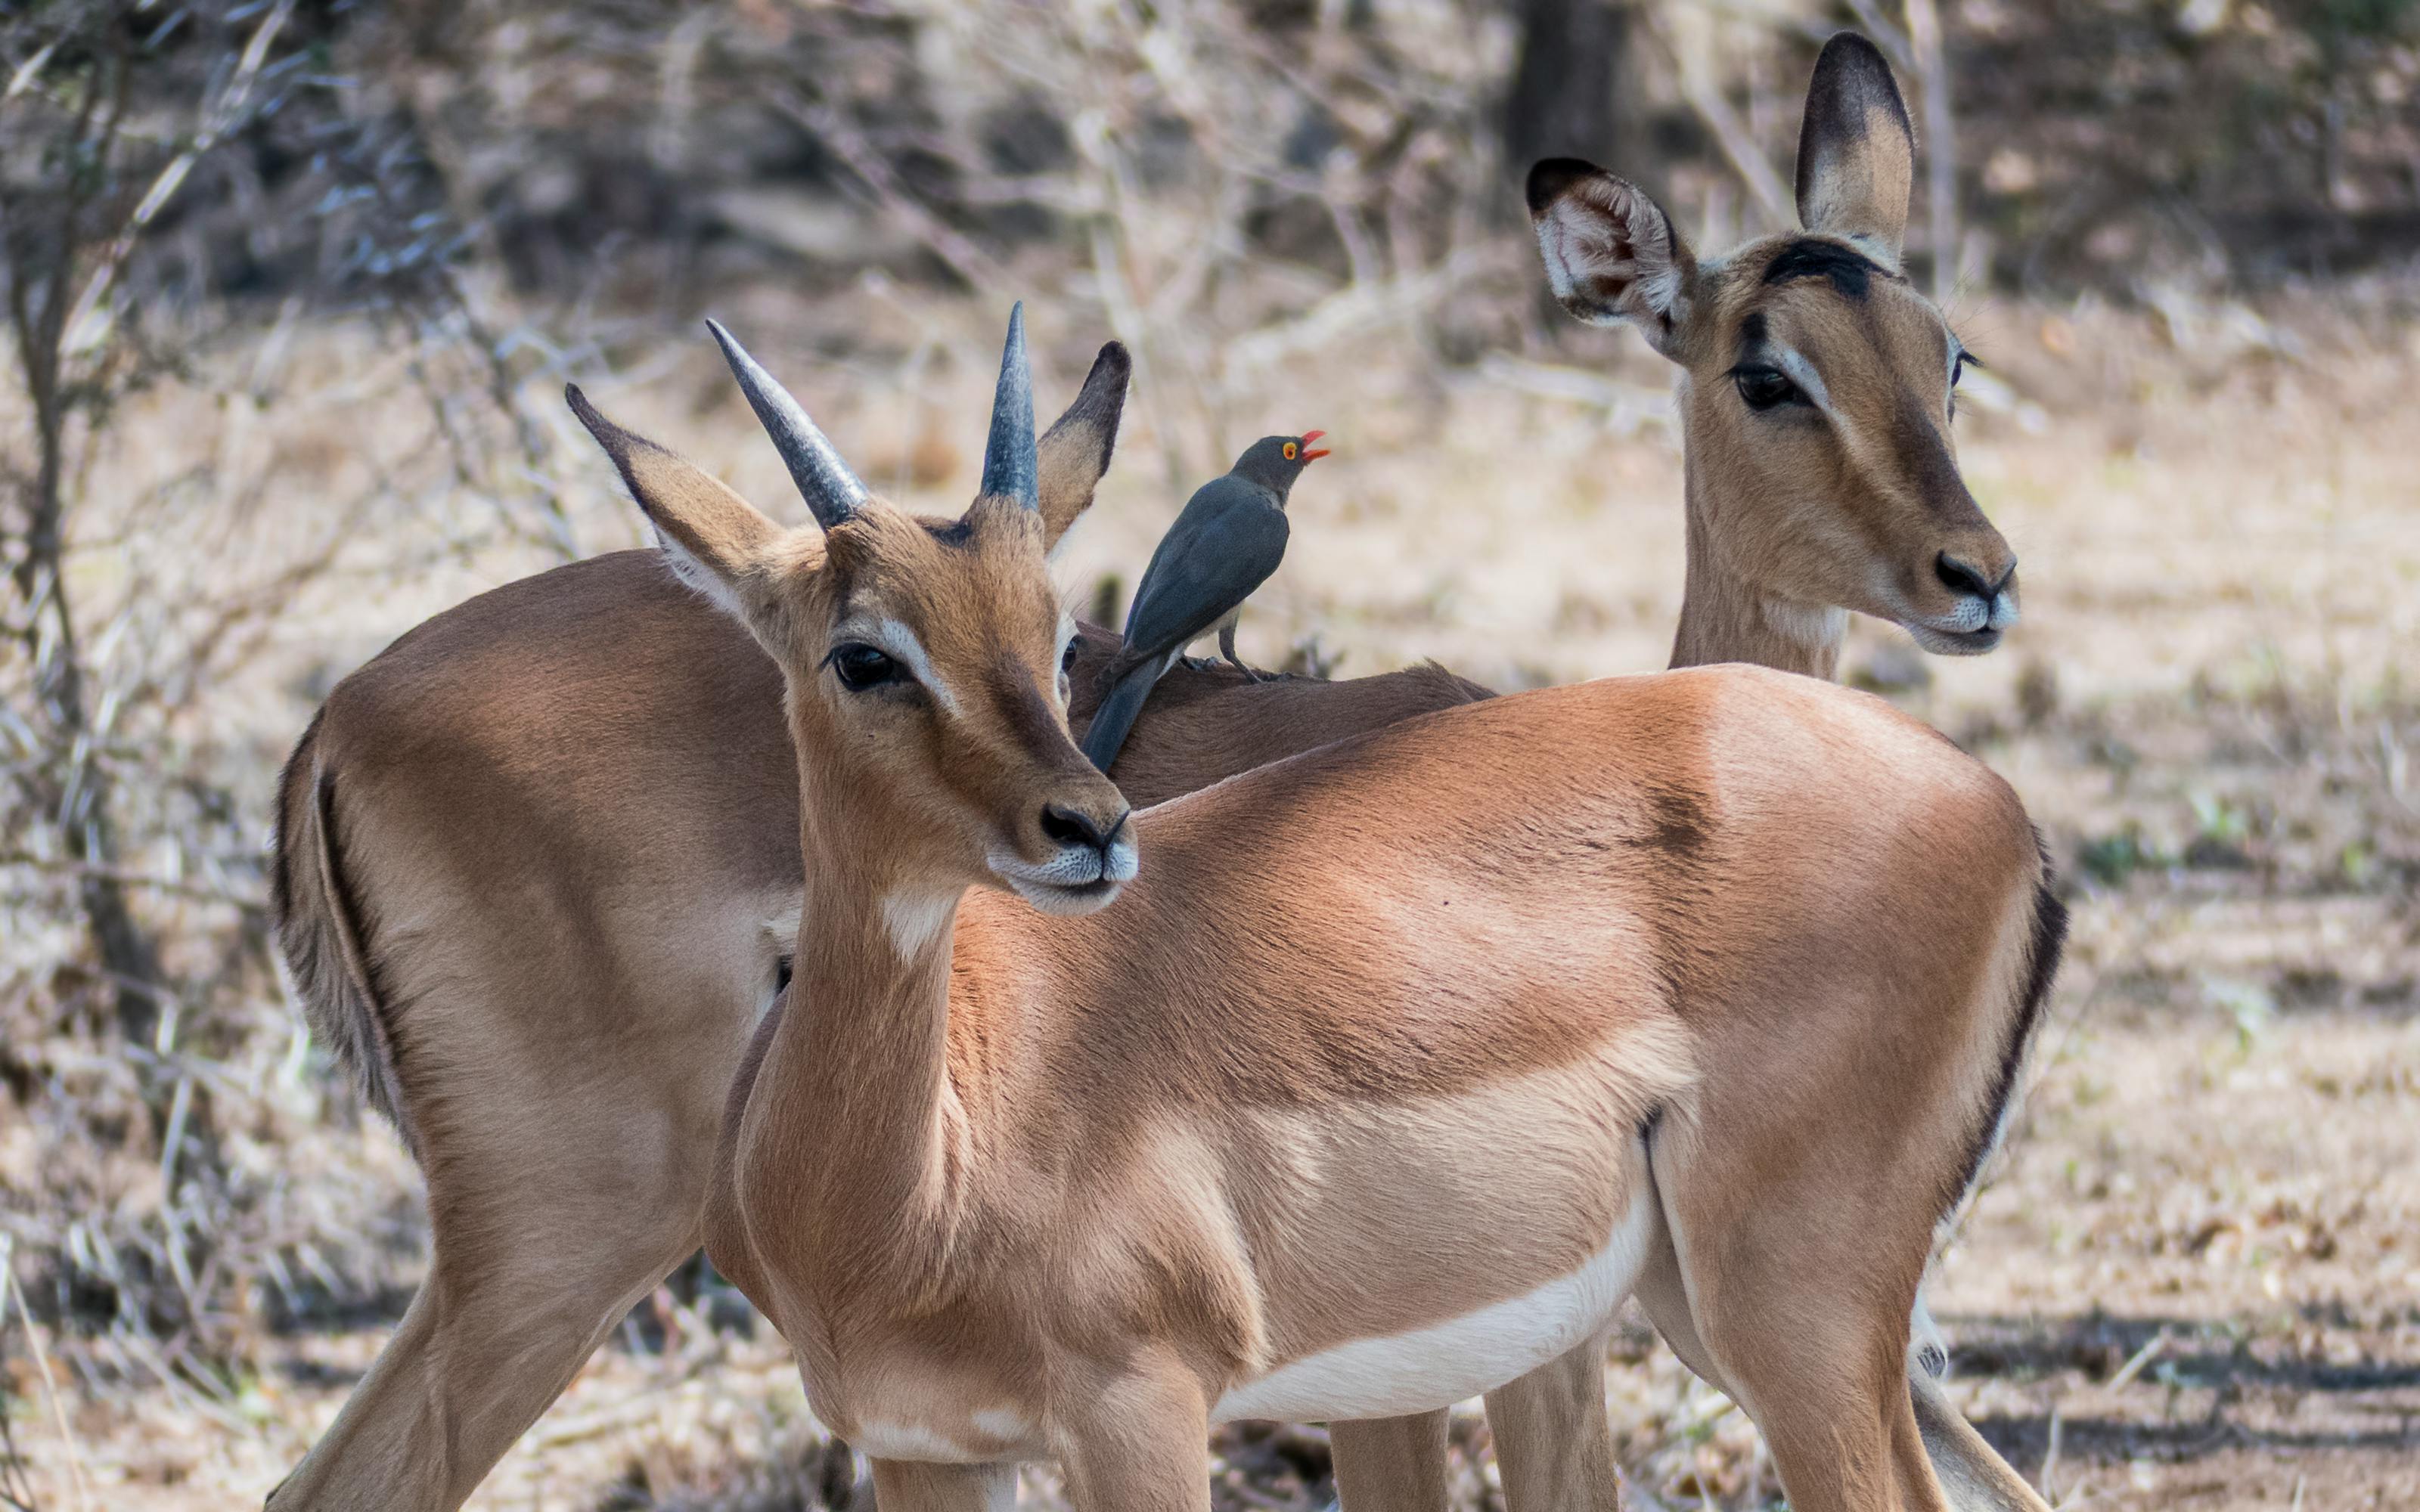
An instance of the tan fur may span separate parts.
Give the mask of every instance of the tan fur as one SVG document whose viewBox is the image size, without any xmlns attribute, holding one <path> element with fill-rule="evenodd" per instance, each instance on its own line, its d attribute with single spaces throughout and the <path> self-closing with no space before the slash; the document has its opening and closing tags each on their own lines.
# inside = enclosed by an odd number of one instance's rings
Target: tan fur
<svg viewBox="0 0 2420 1512">
<path fill-rule="evenodd" d="M 2014 794 L 1933 733 L 1873 700 L 1771 671 L 1725 667 L 1482 701 L 1325 746 L 1139 815 L 1074 749 L 1063 718 L 1031 719 L 1059 643 L 1034 515 L 984 499 L 948 540 L 876 502 L 830 535 L 828 563 L 788 566 L 752 625 L 785 667 L 809 874 L 796 992 L 733 1096 L 707 1230 L 709 1251 L 794 1343 L 816 1413 L 883 1459 L 973 1463 L 1055 1455 L 1079 1509 L 1206 1505 L 1202 1441 L 1218 1401 L 1295 1362 L 1509 1304 L 1583 1266 L 1638 1203 L 1670 1249 L 1696 1347 L 1766 1429 L 1794 1506 L 1945 1508 L 1906 1381 L 1909 1320 L 1936 1224 L 2003 1088 L 2001 1066 L 2034 1006 L 2040 857 Z M 995 890 L 1002 850 L 1037 863 L 1054 843 L 1026 822 L 1047 805 L 1133 830 L 1147 865 L 1111 907 L 1061 918 Z M 955 703 L 912 689 L 845 690 L 827 666 L 834 636 L 874 616 L 912 629 Z M 888 920 L 900 898 L 939 898 L 955 924 L 906 941 Z M 704 564 L 728 581 L 760 572 L 755 551 Z"/>
<path fill-rule="evenodd" d="M 1847 609 L 1902 624 L 1932 651 L 1989 651 L 2016 609 L 2013 553 L 1967 492 L 1954 459 L 1950 376 L 1960 347 L 1939 310 L 1897 270 L 1914 143 L 1887 68 L 1869 44 L 1845 33 L 1823 51 L 1808 98 L 1799 162 L 1799 200 L 1806 231 L 1767 237 L 1701 264 L 1654 201 L 1633 184 L 1574 159 L 1541 163 L 1530 177 L 1530 205 L 1551 285 L 1572 315 L 1595 324 L 1629 323 L 1683 369 L 1682 409 L 1687 455 L 1688 577 L 1674 666 L 1742 658 L 1828 678 L 1836 667 Z M 1816 383 L 1818 403 L 1759 412 L 1744 402 L 1733 375 L 1742 365 L 1796 365 Z M 1943 562 L 1958 563 L 1987 583 L 2003 586 L 1989 627 L 1963 623 L 1973 607 L 1943 579 Z"/>
<path fill-rule="evenodd" d="M 435 1253 L 430 1278 L 378 1365 L 274 1502 L 280 1507 L 356 1505 L 374 1486 L 387 1505 L 456 1506 L 620 1315 L 697 1242 L 714 1128 L 783 946 L 752 924 L 798 907 L 797 765 L 780 713 L 780 675 L 739 627 L 675 580 L 651 552 L 602 557 L 498 590 L 428 622 L 341 685 L 290 762 L 279 831 L 279 931 L 317 1033 L 344 1055 L 411 1138 L 427 1172 Z M 1489 695 L 1435 666 L 1333 684 L 1294 679 L 1252 687 L 1231 670 L 1179 668 L 1156 691 L 1114 771 L 1127 798 L 1147 806 L 1331 740 Z M 1749 436 L 1720 414 L 1699 415 L 1701 381 L 1691 386 L 1690 584 L 1675 656 L 1683 661 L 1754 660 L 1828 675 L 1838 649 L 1776 634 L 1760 563 L 1798 552 L 1823 513 L 1784 509 L 1786 470 L 1758 468 Z M 1353 1506 L 1442 1507 L 1442 1414 L 1333 1426 L 1341 1482 Z M 1086 507 L 1115 437 L 1124 372 L 1095 379 L 1040 444 L 1046 537 L 1055 539 Z M 1576 1350 L 1566 1389 L 1541 1384 L 1497 1397 L 1566 1402 L 1561 1421 L 1498 1430 L 1516 1497 L 1525 1443 L 1590 1443 L 1574 1463 L 1611 1462 L 1594 1361 Z M 1904 508 L 1859 522 L 1868 550 L 1815 556 L 1816 603 L 1855 602 L 1877 562 L 1920 558 L 1934 526 Z M 1081 729 L 1114 634 L 1085 627 L 1070 716 Z M 1838 509 L 1899 486 L 1884 468 L 1841 475 Z M 1962 1422 L 1934 1411 L 1926 1431 L 1954 1449 L 1974 1435 Z M 579 1117 L 546 1118 L 531 1088 L 560 1089 Z"/>
</svg>

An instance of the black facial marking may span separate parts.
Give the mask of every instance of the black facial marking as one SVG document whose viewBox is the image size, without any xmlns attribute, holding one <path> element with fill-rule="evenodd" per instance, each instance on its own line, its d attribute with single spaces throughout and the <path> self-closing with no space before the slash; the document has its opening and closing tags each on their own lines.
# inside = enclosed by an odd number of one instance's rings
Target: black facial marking
<svg viewBox="0 0 2420 1512">
<path fill-rule="evenodd" d="M 1061 735 L 1056 706 L 1043 695 L 1030 672 L 1015 658 L 1004 654 L 996 656 L 989 671 L 995 697 L 1022 741 L 1046 747 L 1064 736 Z"/>
<path fill-rule="evenodd" d="M 1872 277 L 1890 279 L 1898 276 L 1852 248 L 1837 241 L 1816 239 L 1799 239 L 1783 247 L 1766 267 L 1761 282 L 1770 286 L 1803 277 L 1825 277 L 1844 298 L 1858 301 L 1867 298 Z"/>
<path fill-rule="evenodd" d="M 965 548 L 971 539 L 973 527 L 968 517 L 962 517 L 954 520 L 943 520 L 928 517 L 921 518 L 920 522 L 931 536 L 941 545 L 957 548 Z"/>
<path fill-rule="evenodd" d="M 1768 326 L 1766 316 L 1762 311 L 1751 311 L 1742 319 L 1741 337 L 1744 347 L 1761 347 L 1768 340 Z"/>
<path fill-rule="evenodd" d="M 1931 510 L 1947 517 L 1962 517 L 1977 507 L 1938 424 L 1911 395 L 1901 394 L 1896 407 L 1891 430 L 1897 452 L 1910 482 Z"/>
</svg>

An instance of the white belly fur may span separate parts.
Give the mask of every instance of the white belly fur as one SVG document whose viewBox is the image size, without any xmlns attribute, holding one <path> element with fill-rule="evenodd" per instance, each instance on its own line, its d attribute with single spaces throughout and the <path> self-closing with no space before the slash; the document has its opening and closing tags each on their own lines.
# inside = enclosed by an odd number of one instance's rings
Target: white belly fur
<svg viewBox="0 0 2420 1512">
<path fill-rule="evenodd" d="M 1630 1293 L 1644 1264 L 1657 1214 L 1652 1188 L 1641 1181 L 1603 1249 L 1581 1268 L 1522 1295 L 1431 1327 L 1397 1335 L 1359 1339 L 1296 1360 L 1224 1394 L 1213 1409 L 1216 1422 L 1246 1418 L 1312 1421 L 1397 1416 L 1437 1409 L 1490 1391 L 1562 1354 L 1606 1327 Z"/>
</svg>

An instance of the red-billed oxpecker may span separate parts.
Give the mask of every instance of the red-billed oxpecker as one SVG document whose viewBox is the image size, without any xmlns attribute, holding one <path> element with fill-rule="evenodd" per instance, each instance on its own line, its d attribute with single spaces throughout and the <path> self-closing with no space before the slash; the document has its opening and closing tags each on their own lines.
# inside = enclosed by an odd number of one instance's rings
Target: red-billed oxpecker
<svg viewBox="0 0 2420 1512">
<path fill-rule="evenodd" d="M 1084 753 L 1106 774 L 1154 687 L 1196 639 L 1216 627 L 1221 656 L 1256 682 L 1262 677 L 1238 658 L 1233 638 L 1242 603 L 1280 566 L 1290 532 L 1285 510 L 1294 482 L 1312 460 L 1329 454 L 1311 445 L 1326 434 L 1313 429 L 1301 435 L 1263 437 L 1241 455 L 1229 472 L 1199 487 L 1156 549 L 1128 612 L 1122 649 L 1101 675 L 1110 684 L 1084 740 Z"/>
</svg>

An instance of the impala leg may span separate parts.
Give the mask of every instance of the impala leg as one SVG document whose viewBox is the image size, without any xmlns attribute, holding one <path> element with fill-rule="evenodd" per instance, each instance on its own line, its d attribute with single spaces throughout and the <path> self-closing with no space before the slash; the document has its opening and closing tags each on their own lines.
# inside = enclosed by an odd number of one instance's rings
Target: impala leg
<svg viewBox="0 0 2420 1512">
<path fill-rule="evenodd" d="M 962 1465 L 873 1458 L 872 1465 L 876 1505 L 883 1512 L 1010 1512 L 1016 1503 L 1017 1478 L 1016 1465 L 1003 1463 Z"/>
<path fill-rule="evenodd" d="M 1908 1373 L 1911 1396 L 1924 1447 L 1947 1504 L 1956 1512 L 2051 1512 L 2046 1503 L 1978 1434 L 1927 1373 L 1911 1364 Z M 1696 1330 L 1677 1257 L 1668 1233 L 1661 1235 L 1635 1291 L 1664 1339 L 1687 1366 L 1708 1383 L 1737 1398 L 1739 1393 L 1726 1381 Z"/>
<path fill-rule="evenodd" d="M 452 1081 L 459 1098 L 442 1123 L 422 1119 L 429 1181 L 433 1257 L 429 1273 L 396 1334 L 326 1432 L 268 1502 L 273 1512 L 347 1512 L 370 1505 L 400 1512 L 447 1512 L 460 1505 L 518 1438 L 543 1413 L 618 1321 L 699 1244 L 711 1140 L 689 1130 L 659 1088 L 615 1086 L 533 1119 L 526 1097 L 509 1098 L 510 1075 Z M 547 1085 L 534 1068 L 520 1087 Z"/>
<path fill-rule="evenodd" d="M 1344 1512 L 1446 1512 L 1450 1503 L 1447 1478 L 1448 1411 L 1441 1409 L 1429 1412 L 1386 1419 L 1339 1420 L 1327 1426 L 1339 1498 Z"/>
<path fill-rule="evenodd" d="M 1559 1358 L 1486 1395 L 1485 1405 L 1508 1512 L 1620 1512 L 1619 1464 L 1605 1400 L 1606 1337 L 1593 1336 Z"/>
<path fill-rule="evenodd" d="M 1849 1183 L 1751 1184 L 1728 1162 L 1678 1133 L 1656 1143 L 1655 1173 L 1669 1229 L 1669 1247 L 1651 1260 L 1637 1292 L 1684 1363 L 1745 1407 L 1764 1435 L 1793 1512 L 1947 1512 L 1949 1504 L 1928 1459 L 1908 1386 L 1909 1321 L 1929 1243 L 1931 1216 L 1919 1196 Z"/>
<path fill-rule="evenodd" d="M 1072 1512 L 1209 1512 L 1208 1400 L 1202 1381 L 1168 1350 L 1146 1346 L 1116 1368 L 1068 1368 L 1063 1396 L 1053 1403 L 1060 1429 L 1056 1436 Z"/>
<path fill-rule="evenodd" d="M 1910 1373 L 1911 1395 L 1925 1448 L 1951 1506 L 1959 1512 L 2051 1512 L 2048 1504 L 1980 1435 L 1930 1376 L 1917 1368 Z"/>
<path fill-rule="evenodd" d="M 462 1504 L 501 1457 L 557 1397 L 628 1308 L 669 1273 L 681 1256 L 659 1252 L 614 1277 L 504 1277 L 465 1287 L 432 1276 L 415 1297 L 403 1323 L 328 1430 L 268 1502 L 273 1512 L 366 1505 L 449 1512 Z M 578 1265 L 574 1256 L 551 1257 L 567 1272 Z"/>
</svg>

